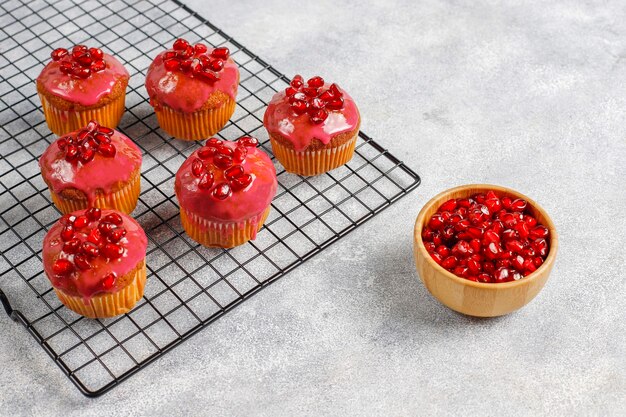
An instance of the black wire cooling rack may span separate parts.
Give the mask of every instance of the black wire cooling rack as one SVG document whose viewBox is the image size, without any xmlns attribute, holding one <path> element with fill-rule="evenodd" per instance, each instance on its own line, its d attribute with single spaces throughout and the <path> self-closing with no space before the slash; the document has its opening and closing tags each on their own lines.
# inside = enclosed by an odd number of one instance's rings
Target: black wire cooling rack
<svg viewBox="0 0 626 417">
<path fill-rule="evenodd" d="M 262 289 L 342 237 L 419 185 L 420 177 L 362 132 L 352 162 L 322 176 L 305 178 L 287 173 L 275 161 L 280 185 L 268 220 L 255 241 L 229 250 L 203 248 L 183 234 L 173 189 L 174 175 L 181 163 L 199 145 L 172 139 L 160 130 L 143 88 L 145 74 L 153 56 L 178 37 L 228 47 L 240 68 L 241 80 L 235 114 L 218 136 L 231 140 L 248 133 L 259 138 L 265 151 L 273 155 L 261 120 L 266 104 L 275 92 L 286 87 L 288 79 L 257 56 L 177 0 L 50 2 L 0 1 L 0 252 L 0 285 L 0 300 L 9 316 L 24 325 L 66 375 L 86 396 L 97 396 L 112 388 Z M 84 319 L 61 305 L 42 270 L 40 251 L 44 234 L 60 215 L 51 202 L 47 188 L 40 175 L 37 159 L 54 138 L 45 123 L 34 81 L 54 48 L 81 43 L 103 46 L 122 61 L 131 74 L 126 101 L 127 109 L 119 128 L 143 149 L 142 190 L 134 216 L 146 230 L 149 240 L 147 256 L 148 278 L 144 297 L 130 313 L 113 319 L 97 320 Z"/>
</svg>

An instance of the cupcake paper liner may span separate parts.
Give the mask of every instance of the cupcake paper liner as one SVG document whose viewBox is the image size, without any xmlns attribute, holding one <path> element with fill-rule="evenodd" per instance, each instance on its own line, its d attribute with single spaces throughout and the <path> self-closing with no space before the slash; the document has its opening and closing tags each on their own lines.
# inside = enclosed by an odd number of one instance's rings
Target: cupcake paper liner
<svg viewBox="0 0 626 417">
<path fill-rule="evenodd" d="M 353 156 L 358 136 L 358 131 L 354 137 L 340 146 L 313 150 L 297 151 L 281 144 L 270 136 L 270 140 L 273 152 L 276 157 L 288 172 L 306 176 L 312 176 L 321 174 L 336 168 L 350 161 Z"/>
<path fill-rule="evenodd" d="M 58 109 L 43 95 L 39 93 L 46 121 L 50 130 L 58 136 L 64 135 L 82 128 L 88 124 L 91 120 L 95 120 L 101 125 L 111 128 L 116 128 L 120 121 L 125 109 L 125 91 L 119 97 L 104 105 L 96 108 L 79 111 Z"/>
<path fill-rule="evenodd" d="M 123 187 L 116 192 L 108 194 L 101 194 L 96 197 L 94 207 L 105 209 L 114 209 L 129 214 L 135 209 L 140 192 L 140 177 L 138 169 L 129 182 Z M 75 211 L 88 208 L 88 201 L 85 199 L 67 199 L 50 189 L 52 199 L 56 207 L 64 214 L 69 214 Z"/>
<path fill-rule="evenodd" d="M 180 212 L 181 222 L 186 233 L 195 241 L 204 246 L 211 247 L 219 247 L 228 248 L 240 245 L 252 239 L 256 239 L 256 233 L 260 230 L 270 211 L 270 206 L 264 211 L 258 215 L 239 222 L 221 222 L 211 221 L 198 216 L 182 207 Z"/>
<path fill-rule="evenodd" d="M 55 292 L 62 303 L 71 310 L 86 317 L 93 318 L 104 318 L 117 316 L 129 312 L 143 295 L 146 279 L 146 266 L 144 260 L 135 270 L 129 284 L 118 292 L 99 294 L 93 297 L 86 303 L 81 296 L 68 295 L 61 290 L 55 288 Z"/>
<path fill-rule="evenodd" d="M 218 108 L 204 110 L 191 113 L 184 113 L 173 110 L 166 106 L 159 106 L 155 111 L 160 127 L 170 135 L 178 139 L 191 141 L 206 139 L 214 135 L 224 127 L 234 112 L 236 104 L 234 100 L 230 99 Z"/>
</svg>

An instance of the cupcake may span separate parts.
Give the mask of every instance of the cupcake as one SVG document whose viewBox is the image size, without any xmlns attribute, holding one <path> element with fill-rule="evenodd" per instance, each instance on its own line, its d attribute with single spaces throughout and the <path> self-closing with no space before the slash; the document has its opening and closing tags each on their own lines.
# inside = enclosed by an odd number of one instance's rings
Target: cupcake
<svg viewBox="0 0 626 417">
<path fill-rule="evenodd" d="M 146 235 L 140 225 L 132 218 L 122 213 L 112 210 L 101 210 L 96 207 L 66 215 L 53 225 L 44 238 L 42 255 L 44 270 L 61 302 L 70 309 L 81 315 L 92 318 L 112 317 L 128 312 L 142 296 L 146 279 L 146 266 L 145 262 L 147 243 Z"/>
<path fill-rule="evenodd" d="M 50 191 L 53 202 L 62 213 L 67 214 L 77 210 L 94 207 L 114 209 L 130 214 L 135 208 L 140 191 L 140 172 L 142 160 L 141 151 L 128 137 L 110 128 L 91 121 L 84 128 L 59 138 L 46 149 L 40 158 L 39 163 L 43 178 Z"/>
<path fill-rule="evenodd" d="M 289 87 L 274 95 L 264 114 L 264 125 L 268 132 L 274 154 L 288 172 L 308 176 L 321 174 L 345 164 L 352 158 L 359 131 L 360 117 L 358 109 L 352 98 L 336 84 L 328 84 L 318 75 L 305 82 L 299 74 L 292 79 Z"/>
<path fill-rule="evenodd" d="M 150 103 L 154 108 L 160 127 L 170 135 L 183 140 L 199 140 L 208 138 L 218 132 L 228 121 L 234 112 L 239 78 L 239 72 L 226 47 L 210 48 L 201 43 L 190 45 L 185 39 L 176 39 L 172 48 L 159 54 L 150 65 L 146 77 L 146 89 L 150 98 Z"/>
<path fill-rule="evenodd" d="M 216 138 L 209 139 L 203 147 L 195 151 L 182 165 L 176 174 L 175 191 L 180 208 L 181 222 L 186 232 L 192 239 L 205 246 L 233 247 L 255 238 L 257 232 L 262 226 L 270 211 L 270 204 L 277 191 L 277 182 L 275 169 L 269 157 L 257 148 L 258 142 L 255 138 L 243 137 L 236 142 L 222 141 Z"/>
<path fill-rule="evenodd" d="M 52 61 L 46 65 L 37 79 L 37 89 L 48 126 L 52 132 L 59 136 L 81 128 L 91 120 L 97 120 L 104 126 L 111 128 L 117 127 L 125 109 L 125 93 L 129 78 L 129 73 L 118 60 L 97 48 L 88 48 L 84 45 L 78 45 L 69 50 L 60 47 L 51 52 Z"/>
</svg>

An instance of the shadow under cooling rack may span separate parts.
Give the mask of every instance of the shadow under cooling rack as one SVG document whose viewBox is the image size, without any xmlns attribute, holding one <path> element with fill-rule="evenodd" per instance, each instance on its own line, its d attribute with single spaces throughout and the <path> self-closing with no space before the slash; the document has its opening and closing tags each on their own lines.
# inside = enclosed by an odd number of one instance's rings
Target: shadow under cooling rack
<svg viewBox="0 0 626 417">
<path fill-rule="evenodd" d="M 361 132 L 354 158 L 346 165 L 324 175 L 306 178 L 290 174 L 274 159 L 261 119 L 267 103 L 275 92 L 285 88 L 289 79 L 177 0 L 118 1 L 103 3 L 96 1 L 0 2 L 0 178 L 0 286 L 0 301 L 13 319 L 22 323 L 82 393 L 91 397 L 104 393 L 275 280 L 341 238 L 418 186 L 419 176 Z M 113 319 L 95 320 L 83 319 L 60 304 L 41 268 L 42 237 L 60 215 L 52 203 L 39 171 L 37 159 L 54 138 L 45 124 L 34 82 L 54 47 L 78 44 L 101 45 L 121 60 L 131 74 L 126 101 L 127 110 L 118 129 L 136 141 L 143 151 L 142 190 L 134 216 L 146 230 L 149 239 L 147 262 L 149 276 L 144 297 L 130 313 Z M 178 216 L 178 205 L 172 189 L 176 170 L 199 144 L 174 140 L 160 130 L 142 84 L 151 58 L 181 35 L 190 41 L 229 47 L 240 69 L 241 79 L 235 114 L 218 136 L 231 141 L 246 133 L 256 136 L 275 163 L 280 184 L 268 220 L 255 241 L 229 250 L 200 247 L 183 233 Z"/>
</svg>

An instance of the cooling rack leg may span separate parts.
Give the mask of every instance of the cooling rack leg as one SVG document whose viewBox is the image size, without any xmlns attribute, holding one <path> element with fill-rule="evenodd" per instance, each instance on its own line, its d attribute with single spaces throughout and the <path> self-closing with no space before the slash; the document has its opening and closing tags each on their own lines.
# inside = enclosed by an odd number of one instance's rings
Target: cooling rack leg
<svg viewBox="0 0 626 417">
<path fill-rule="evenodd" d="M 0 301 L 2 304 L 8 316 L 12 318 L 15 321 L 17 321 L 15 316 L 13 314 L 13 310 L 6 295 L 0 289 Z"/>
</svg>

